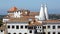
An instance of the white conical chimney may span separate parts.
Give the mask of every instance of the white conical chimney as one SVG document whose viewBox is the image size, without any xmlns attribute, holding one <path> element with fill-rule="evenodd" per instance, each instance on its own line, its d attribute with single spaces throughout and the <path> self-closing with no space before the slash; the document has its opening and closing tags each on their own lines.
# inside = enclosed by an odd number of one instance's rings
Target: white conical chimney
<svg viewBox="0 0 60 34">
<path fill-rule="evenodd" d="M 39 20 L 45 20 L 44 8 L 42 4 L 41 7 L 39 15 Z"/>
<path fill-rule="evenodd" d="M 45 8 L 44 12 L 45 10 L 45 16 L 46 20 L 50 19 L 48 17 L 48 13 L 46 3 L 44 8 Z"/>
<path fill-rule="evenodd" d="M 41 7 L 39 15 L 40 16 L 36 16 L 34 17 L 42 21 L 46 19 L 45 14 L 44 8 L 42 4 L 41 3 Z"/>
</svg>

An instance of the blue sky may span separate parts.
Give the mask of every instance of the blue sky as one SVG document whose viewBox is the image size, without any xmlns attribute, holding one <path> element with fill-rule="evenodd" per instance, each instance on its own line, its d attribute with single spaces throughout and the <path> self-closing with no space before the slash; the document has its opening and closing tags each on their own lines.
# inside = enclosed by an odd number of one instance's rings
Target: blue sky
<svg viewBox="0 0 60 34">
<path fill-rule="evenodd" d="M 0 0 L 0 16 L 2 14 L 3 15 L 7 14 L 7 12 L 11 7 L 16 6 L 17 8 L 28 9 L 32 11 L 37 11 L 37 13 L 40 9 L 40 5 L 43 3 L 44 4 L 45 2 L 46 4 L 47 2 L 48 12 L 54 14 L 52 13 L 60 14 L 60 0 Z"/>
</svg>

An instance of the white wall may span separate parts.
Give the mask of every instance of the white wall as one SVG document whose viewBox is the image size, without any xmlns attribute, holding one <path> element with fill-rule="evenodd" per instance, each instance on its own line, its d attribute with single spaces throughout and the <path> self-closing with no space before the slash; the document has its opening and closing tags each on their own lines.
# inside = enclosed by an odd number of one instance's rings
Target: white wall
<svg viewBox="0 0 60 34">
<path fill-rule="evenodd" d="M 28 23 L 7 23 L 7 27 L 9 24 L 11 28 L 6 30 L 8 30 L 8 33 L 14 34 L 13 33 L 19 34 L 20 33 L 24 34 L 25 33 L 29 34 L 34 34 L 34 30 L 32 30 L 32 33 L 30 33 L 30 29 L 29 31 L 28 28 L 26 30 L 25 25 L 28 25 Z M 19 25 L 19 29 L 16 29 L 16 26 L 17 25 Z M 15 27 L 14 29 L 12 29 L 12 25 L 14 25 Z M 23 25 L 23 29 L 20 28 L 21 25 Z"/>
<path fill-rule="evenodd" d="M 5 22 L 9 20 L 10 19 L 3 19 L 3 22 Z"/>
<path fill-rule="evenodd" d="M 0 34 L 4 34 L 4 30 L 2 33 L 0 29 Z"/>
<path fill-rule="evenodd" d="M 49 33 L 53 34 L 54 31 L 56 34 L 58 34 L 59 31 L 60 33 L 60 29 L 58 29 L 58 25 L 60 26 L 60 24 L 46 24 L 47 25 L 43 25 L 47 27 L 49 25 L 51 27 L 43 30 L 45 31 L 43 32 L 51 32 Z M 55 26 L 55 29 L 53 29 L 53 26 Z"/>
<path fill-rule="evenodd" d="M 28 25 L 28 23 L 7 23 L 8 26 L 9 24 L 11 28 L 6 30 L 8 30 L 8 33 L 12 33 L 10 34 L 17 33 L 15 34 L 23 33 L 21 34 L 27 33 L 28 34 L 28 29 L 25 29 L 25 25 Z M 19 25 L 19 29 L 16 29 L 16 26 L 17 25 Z M 12 25 L 14 25 L 15 27 L 14 29 L 12 29 Z M 21 25 L 23 25 L 23 29 L 20 28 Z"/>
</svg>

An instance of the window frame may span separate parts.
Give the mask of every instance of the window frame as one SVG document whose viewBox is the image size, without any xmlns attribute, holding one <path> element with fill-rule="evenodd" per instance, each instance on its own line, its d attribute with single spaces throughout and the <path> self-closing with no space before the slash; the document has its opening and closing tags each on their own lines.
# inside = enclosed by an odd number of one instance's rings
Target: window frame
<svg viewBox="0 0 60 34">
<path fill-rule="evenodd" d="M 3 30 L 0 31 L 3 32 Z"/>
<path fill-rule="evenodd" d="M 54 24 L 53 29 L 55 29 L 56 28 Z"/>
<path fill-rule="evenodd" d="M 23 29 L 23 25 L 21 25 L 20 28 Z"/>
<path fill-rule="evenodd" d="M 47 33 L 50 34 L 50 32 Z"/>
<path fill-rule="evenodd" d="M 7 28 L 10 29 L 10 25 L 8 25 Z"/>
<path fill-rule="evenodd" d="M 46 26 L 43 26 L 43 29 L 46 29 Z"/>
<path fill-rule="evenodd" d="M 55 34 L 55 32 L 52 33 Z"/>
<path fill-rule="evenodd" d="M 60 26 L 57 27 L 60 28 Z"/>
<path fill-rule="evenodd" d="M 32 30 L 30 30 L 29 33 L 32 33 Z"/>
<path fill-rule="evenodd" d="M 28 33 L 23 33 L 26 34 Z"/>
<path fill-rule="evenodd" d="M 50 25 L 46 26 L 49 28 L 50 28 Z"/>
<path fill-rule="evenodd" d="M 15 34 L 17 33 L 12 33 Z"/>
<path fill-rule="evenodd" d="M 12 25 L 12 29 L 16 28 L 14 27 L 16 26 Z"/>
<path fill-rule="evenodd" d="M 16 29 L 19 29 L 19 25 L 16 25 Z"/>
<path fill-rule="evenodd" d="M 28 28 L 27 24 L 25 27 L 26 28 Z"/>
<path fill-rule="evenodd" d="M 21 34 L 23 33 L 18 33 Z"/>
</svg>

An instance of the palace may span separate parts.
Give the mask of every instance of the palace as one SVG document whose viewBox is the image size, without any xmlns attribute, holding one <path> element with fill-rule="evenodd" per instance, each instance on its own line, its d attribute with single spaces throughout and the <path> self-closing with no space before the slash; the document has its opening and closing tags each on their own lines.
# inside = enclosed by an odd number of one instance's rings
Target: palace
<svg viewBox="0 0 60 34">
<path fill-rule="evenodd" d="M 60 34 L 60 20 L 55 20 L 49 19 L 48 11 L 47 6 L 45 3 L 44 5 L 42 4 L 39 12 L 31 12 L 30 10 L 20 9 L 19 9 L 15 7 L 13 7 L 6 12 L 8 12 L 7 17 L 6 15 L 3 19 L 3 24 L 0 28 L 0 34 Z"/>
</svg>

